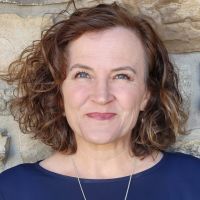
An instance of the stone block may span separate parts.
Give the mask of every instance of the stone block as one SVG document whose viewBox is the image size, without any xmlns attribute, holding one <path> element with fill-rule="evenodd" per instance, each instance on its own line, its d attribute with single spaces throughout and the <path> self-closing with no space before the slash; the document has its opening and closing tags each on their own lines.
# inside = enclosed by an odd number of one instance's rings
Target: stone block
<svg viewBox="0 0 200 200">
<path fill-rule="evenodd" d="M 10 112 L 8 108 L 8 101 L 13 97 L 13 93 L 14 87 L 12 86 L 8 86 L 5 82 L 0 80 L 0 116 L 5 116 L 10 115 Z"/>
<path fill-rule="evenodd" d="M 36 40 L 40 39 L 41 31 L 47 26 L 48 26 L 51 20 L 49 17 L 31 17 L 23 18 L 18 16 L 14 14 L 1 14 L 0 17 L 0 47 L 1 45 L 0 52 L 0 70 L 6 70 L 9 64 L 15 59 L 16 59 L 24 48 L 32 44 L 33 41 Z"/>
<path fill-rule="evenodd" d="M 165 44 L 170 52 L 176 53 L 189 52 L 200 51 L 200 0 L 180 0 L 176 1 L 164 0 L 166 1 L 160 0 L 143 0 L 139 1 L 133 0 L 123 0 L 124 3 L 129 3 L 134 9 L 132 10 L 136 11 L 147 18 L 153 25 L 161 36 Z"/>
<path fill-rule="evenodd" d="M 9 148 L 9 137 L 7 135 L 7 131 L 0 129 L 0 162 L 4 162 L 8 154 Z"/>
<path fill-rule="evenodd" d="M 47 157 L 53 153 L 52 149 L 44 144 L 37 140 L 33 140 L 31 137 L 31 135 L 22 134 L 21 133 L 19 137 L 20 139 L 20 154 L 23 161 L 24 162 L 35 162 L 39 160 L 41 160 Z"/>
<path fill-rule="evenodd" d="M 131 5 L 133 14 L 140 14 L 150 21 L 150 22 L 160 35 L 166 46 L 171 53 L 193 52 L 200 51 L 200 0 L 189 1 L 191 0 L 168 1 L 158 0 L 119 0 L 119 2 L 127 3 Z M 62 5 L 64 10 L 69 0 L 49 0 L 37 1 L 27 0 L 29 1 L 21 0 L 15 1 L 10 0 L 5 1 L 0 1 L 12 4 L 21 5 L 20 7 L 22 12 L 16 8 L 10 12 L 15 12 L 22 16 L 26 12 L 26 18 L 19 19 L 19 17 L 10 15 L 6 16 L 6 14 L 0 17 L 0 45 L 4 47 L 0 51 L 0 55 L 9 59 L 7 63 L 12 60 L 19 51 L 33 40 L 39 38 L 40 32 L 40 27 L 42 16 L 31 18 L 34 13 L 41 13 L 41 7 L 45 8 L 43 14 L 47 13 L 53 13 L 53 10 L 57 12 L 61 9 Z M 114 0 L 86 0 L 82 1 L 76 1 L 77 8 L 84 6 L 92 6 L 98 3 L 110 3 Z M 8 30 L 1 38 L 1 32 L 3 28 L 10 29 L 13 25 L 15 21 L 14 30 Z M 20 32 L 22 38 L 17 38 Z M 16 41 L 19 41 L 19 45 L 15 45 Z M 52 9 L 52 5 L 57 9 Z M 34 6 L 34 9 L 29 8 Z M 8 19 L 13 17 L 13 20 Z M 49 12 L 47 6 L 49 6 Z M 14 39 L 14 43 L 12 39 Z"/>
<path fill-rule="evenodd" d="M 63 3 L 69 0 L 0 0 L 0 2 L 4 2 L 13 4 L 22 5 L 38 5 L 53 4 Z"/>
<path fill-rule="evenodd" d="M 9 135 L 9 150 L 7 158 L 4 161 L 3 166 L 3 170 L 7 169 L 16 165 L 22 163 L 22 161 L 20 153 L 19 154 L 20 150 L 19 143 L 20 145 L 19 139 L 19 135 L 22 134 L 19 128 L 19 127 L 18 123 L 14 121 L 13 117 L 10 115 L 2 115 L 4 116 L 0 116 L 0 127 L 8 132 L 7 135 L 8 137 Z M 0 171 L 1 173 L 1 168 Z"/>
<path fill-rule="evenodd" d="M 185 108 L 189 113 L 189 119 L 187 125 L 187 130 L 188 130 L 196 128 L 200 128 L 200 91 L 200 84 L 199 80 L 200 68 L 200 53 L 189 53 L 185 54 L 174 54 L 170 56 L 171 59 L 174 64 L 178 67 L 179 71 L 179 76 L 180 82 L 179 87 L 184 98 Z"/>
<path fill-rule="evenodd" d="M 185 141 L 178 142 L 172 147 L 173 151 L 180 152 L 181 152 L 192 155 L 196 157 L 200 158 L 200 138 L 199 140 Z"/>
<path fill-rule="evenodd" d="M 192 155 L 196 157 L 200 158 L 200 128 L 196 128 L 198 129 L 193 129 L 189 131 L 188 130 L 188 135 L 183 136 L 179 137 L 176 143 L 172 146 L 171 150 L 174 151 L 182 152 L 188 154 Z"/>
</svg>

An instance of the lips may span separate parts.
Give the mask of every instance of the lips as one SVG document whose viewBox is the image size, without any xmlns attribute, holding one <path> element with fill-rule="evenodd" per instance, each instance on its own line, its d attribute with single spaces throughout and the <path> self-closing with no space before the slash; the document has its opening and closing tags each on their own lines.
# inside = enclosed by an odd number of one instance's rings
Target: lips
<svg viewBox="0 0 200 200">
<path fill-rule="evenodd" d="M 116 114 L 114 113 L 102 113 L 95 112 L 91 113 L 87 113 L 86 115 L 91 118 L 98 120 L 109 120 L 113 118 Z"/>
</svg>

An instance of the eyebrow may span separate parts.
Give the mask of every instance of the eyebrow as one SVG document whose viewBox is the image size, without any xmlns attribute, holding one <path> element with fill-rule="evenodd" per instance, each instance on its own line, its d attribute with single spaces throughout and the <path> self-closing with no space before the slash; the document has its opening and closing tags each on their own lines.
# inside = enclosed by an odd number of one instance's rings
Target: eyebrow
<svg viewBox="0 0 200 200">
<path fill-rule="evenodd" d="M 118 67 L 111 70 L 113 72 L 115 72 L 125 70 L 129 70 L 133 72 L 135 75 L 136 73 L 136 71 L 133 67 L 129 66 L 120 66 L 122 67 Z M 94 71 L 93 68 L 90 67 L 86 65 L 80 64 L 76 64 L 72 65 L 72 67 L 70 67 L 69 71 L 71 71 L 76 68 L 81 68 L 87 70 Z"/>
</svg>

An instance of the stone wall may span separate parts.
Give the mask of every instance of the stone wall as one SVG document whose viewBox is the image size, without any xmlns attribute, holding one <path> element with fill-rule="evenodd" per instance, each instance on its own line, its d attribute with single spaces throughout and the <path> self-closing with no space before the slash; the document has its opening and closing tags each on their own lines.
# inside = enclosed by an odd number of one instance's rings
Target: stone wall
<svg viewBox="0 0 200 200">
<path fill-rule="evenodd" d="M 171 58 L 180 70 L 181 84 L 186 106 L 190 112 L 190 117 L 188 123 L 188 130 L 191 134 L 182 138 L 179 138 L 173 149 L 178 151 L 182 151 L 200 157 L 200 81 L 199 77 L 200 73 L 200 0 L 175 0 L 171 1 L 167 0 L 122 0 L 119 2 L 128 3 L 132 6 L 132 11 L 137 14 L 143 15 L 154 27 L 159 33 L 171 54 Z M 67 1 L 61 0 L 0 0 L 0 70 L 6 70 L 9 63 L 17 57 L 23 48 L 30 44 L 34 40 L 39 39 L 41 31 L 47 26 L 53 22 L 52 13 L 57 13 L 66 7 Z M 33 162 L 44 158 L 52 153 L 51 149 L 35 140 L 31 140 L 29 135 L 25 135 L 21 133 L 17 124 L 13 119 L 6 107 L 6 103 L 11 96 L 12 91 L 12 87 L 7 85 L 1 81 L 0 84 L 0 171 L 24 162 Z M 101 0 L 78 0 L 77 7 L 94 5 L 99 2 L 113 2 L 110 0 L 105 1 Z"/>
</svg>

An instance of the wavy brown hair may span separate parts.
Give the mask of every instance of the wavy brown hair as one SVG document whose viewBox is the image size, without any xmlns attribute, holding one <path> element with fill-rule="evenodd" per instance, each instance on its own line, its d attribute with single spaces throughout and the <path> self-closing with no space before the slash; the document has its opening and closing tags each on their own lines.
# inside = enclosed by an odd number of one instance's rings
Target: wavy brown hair
<svg viewBox="0 0 200 200">
<path fill-rule="evenodd" d="M 42 34 L 41 40 L 35 41 L 21 53 L 19 59 L 10 64 L 7 74 L 1 74 L 1 78 L 11 84 L 16 84 L 15 97 L 9 103 L 10 110 L 16 121 L 18 121 L 21 131 L 25 133 L 33 133 L 33 137 L 52 147 L 56 151 L 72 153 L 76 152 L 77 147 L 75 138 L 66 118 L 63 114 L 64 110 L 61 92 L 61 86 L 66 76 L 67 56 L 64 56 L 69 43 L 79 37 L 86 32 L 99 31 L 119 26 L 127 28 L 135 32 L 142 43 L 145 51 L 147 67 L 146 85 L 151 95 L 145 110 L 140 113 L 136 125 L 132 131 L 131 141 L 130 141 L 132 152 L 137 156 L 144 156 L 149 154 L 155 150 L 164 150 L 174 143 L 177 135 L 184 133 L 184 125 L 186 120 L 186 116 L 182 108 L 183 102 L 178 86 L 178 78 L 173 65 L 169 60 L 168 53 L 162 42 L 149 23 L 142 16 L 134 16 L 126 7 L 113 2 L 112 4 L 101 4 L 92 7 L 75 9 L 73 13 L 64 19 L 56 23 Z"/>
</svg>

